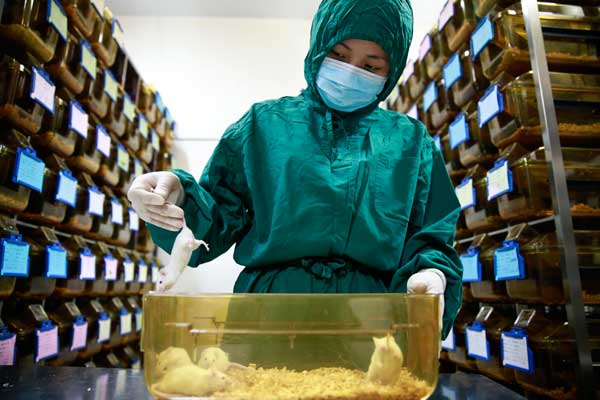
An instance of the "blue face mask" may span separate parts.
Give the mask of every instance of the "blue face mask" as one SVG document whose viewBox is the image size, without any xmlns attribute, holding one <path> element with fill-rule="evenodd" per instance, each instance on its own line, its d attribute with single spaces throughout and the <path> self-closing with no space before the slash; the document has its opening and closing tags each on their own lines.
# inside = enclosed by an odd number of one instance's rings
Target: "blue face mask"
<svg viewBox="0 0 600 400">
<path fill-rule="evenodd" d="M 317 75 L 316 82 L 317 88 L 325 104 L 331 108 L 343 112 L 352 112 L 367 106 L 375 102 L 382 91 L 388 79 L 365 70 L 332 58 L 326 57 L 323 62 Z"/>
</svg>

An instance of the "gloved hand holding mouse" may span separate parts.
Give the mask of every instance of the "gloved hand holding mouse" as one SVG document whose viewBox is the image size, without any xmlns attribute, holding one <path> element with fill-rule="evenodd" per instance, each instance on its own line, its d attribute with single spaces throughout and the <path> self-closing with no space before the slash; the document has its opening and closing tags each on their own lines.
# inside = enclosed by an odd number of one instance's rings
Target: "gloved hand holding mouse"
<svg viewBox="0 0 600 400">
<path fill-rule="evenodd" d="M 185 198 L 185 194 L 179 178 L 175 174 L 168 172 L 152 172 L 138 177 L 134 180 L 128 192 L 128 197 L 134 209 L 142 220 L 170 231 L 180 231 L 176 238 L 172 248 L 170 262 L 159 271 L 159 277 L 156 290 L 163 292 L 172 288 L 190 261 L 192 252 L 202 245 L 209 251 L 208 244 L 195 238 L 193 232 L 185 225 L 184 211 L 180 208 Z"/>
<path fill-rule="evenodd" d="M 173 231 L 177 231 L 183 227 L 184 211 L 179 207 L 183 204 L 185 197 L 185 193 L 178 177 L 172 172 L 154 172 L 145 174 L 138 177 L 133 181 L 127 195 L 131 203 L 133 208 L 142 220 L 167 230 Z"/>
<path fill-rule="evenodd" d="M 410 294 L 426 294 L 439 295 L 440 303 L 440 330 L 442 326 L 442 320 L 444 312 L 444 295 L 447 281 L 445 276 L 439 269 L 425 269 L 413 274 L 409 279 L 407 283 L 407 292 Z"/>
</svg>

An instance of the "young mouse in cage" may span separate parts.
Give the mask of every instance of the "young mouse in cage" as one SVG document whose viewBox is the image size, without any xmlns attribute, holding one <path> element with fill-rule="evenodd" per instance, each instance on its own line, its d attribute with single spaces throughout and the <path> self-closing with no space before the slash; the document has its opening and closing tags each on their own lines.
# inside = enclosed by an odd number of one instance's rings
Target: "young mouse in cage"
<svg viewBox="0 0 600 400">
<path fill-rule="evenodd" d="M 164 376 L 170 371 L 182 366 L 193 365 L 193 363 L 189 356 L 188 352 L 184 348 L 170 347 L 160 353 L 156 357 L 156 366 L 155 373 L 157 378 Z"/>
<path fill-rule="evenodd" d="M 236 368 L 247 369 L 248 367 L 242 365 L 234 362 L 230 362 L 228 354 L 221 349 L 217 347 L 210 347 L 203 350 L 200 354 L 198 361 L 198 366 L 202 368 L 214 370 L 221 372 L 226 372 L 230 368 Z"/>
<path fill-rule="evenodd" d="M 161 380 L 151 386 L 151 391 L 154 396 L 167 399 L 179 396 L 206 396 L 227 389 L 233 382 L 231 379 L 221 372 L 214 370 L 207 370 L 199 367 L 193 364 L 190 364 L 170 370 Z"/>
<path fill-rule="evenodd" d="M 196 239 L 191 231 L 184 222 L 182 229 L 176 238 L 172 248 L 170 260 L 167 266 L 166 266 L 159 271 L 159 277 L 157 287 L 157 292 L 165 292 L 173 287 L 189 262 L 193 251 L 203 245 L 208 253 L 210 250 L 209 245 L 204 241 Z"/>
<path fill-rule="evenodd" d="M 367 374 L 367 380 L 374 382 L 379 382 L 383 384 L 392 384 L 397 380 L 403 365 L 403 355 L 402 351 L 396 342 L 393 336 L 388 334 L 387 337 L 379 338 L 372 338 L 376 348 L 373 353 Z"/>
</svg>

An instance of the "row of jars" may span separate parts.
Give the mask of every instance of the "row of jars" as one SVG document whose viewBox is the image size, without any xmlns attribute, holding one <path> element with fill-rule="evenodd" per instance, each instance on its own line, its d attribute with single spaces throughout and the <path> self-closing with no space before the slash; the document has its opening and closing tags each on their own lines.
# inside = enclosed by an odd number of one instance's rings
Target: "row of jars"
<svg viewBox="0 0 600 400">
<path fill-rule="evenodd" d="M 553 216 L 552 194 L 549 185 L 549 180 L 546 157 L 544 147 L 531 152 L 516 143 L 504 149 L 491 163 L 476 164 L 465 171 L 464 175 L 454 176 L 457 196 L 460 202 L 462 211 L 457 228 L 457 238 L 464 238 L 477 233 L 482 233 L 504 228 L 507 224 L 511 224 Z M 576 219 L 600 222 L 600 148 L 574 148 L 566 147 L 562 148 L 572 215 Z"/>
<path fill-rule="evenodd" d="M 15 365 L 22 367 L 37 365 L 63 366 L 68 365 L 82 365 L 108 367 L 141 367 L 141 356 L 137 348 L 142 328 L 142 304 L 140 296 L 130 296 L 125 298 L 117 297 L 95 298 L 71 300 L 50 299 L 44 302 L 26 301 L 14 299 L 4 302 L 0 322 L 0 365 Z"/>
<path fill-rule="evenodd" d="M 17 229 L 9 218 L 1 217 L 2 231 L 0 238 L 0 298 L 44 299 L 51 296 L 64 298 L 73 297 L 107 296 L 142 293 L 152 289 L 158 278 L 158 266 L 152 253 L 143 253 L 119 247 L 108 246 L 105 242 L 86 239 L 78 235 L 67 236 L 61 235 L 49 227 L 21 226 Z"/>
<path fill-rule="evenodd" d="M 31 138 L 33 144 L 66 158 L 73 157 L 74 167 L 92 174 L 97 173 L 103 160 L 112 165 L 117 161 L 116 152 L 119 144 L 123 144 L 124 155 L 132 160 L 131 165 L 122 165 L 125 173 L 133 173 L 135 167 L 146 170 L 161 168 L 169 157 L 166 145 L 162 143 L 158 131 L 150 128 L 149 122 L 145 115 L 136 111 L 135 106 L 112 77 L 109 71 L 99 72 L 99 79 L 89 82 L 87 94 L 74 98 L 63 92 L 55 85 L 45 69 L 24 65 L 7 55 L 2 55 L 0 59 L 0 123 L 5 129 L 14 128 Z M 97 138 L 99 129 L 103 135 L 104 142 Z M 114 94 L 112 101 L 110 93 Z"/>
<path fill-rule="evenodd" d="M 527 150 L 533 150 L 542 145 L 542 129 L 539 118 L 533 74 L 529 72 L 505 83 L 501 82 L 491 85 L 471 113 L 461 112 L 452 114 L 453 119 L 443 125 L 437 132 L 434 137 L 445 158 L 447 170 L 456 183 L 460 182 L 468 169 L 478 164 L 489 168 L 503 154 L 503 150 L 516 143 Z M 556 114 L 559 125 L 558 133 L 563 146 L 600 147 L 600 117 L 596 111 L 600 105 L 600 75 L 555 73 L 550 74 L 556 105 Z M 437 99 L 431 109 L 438 110 Z"/>
<path fill-rule="evenodd" d="M 533 226 L 523 223 L 508 228 L 506 233 L 486 233 L 477 235 L 471 240 L 457 242 L 455 247 L 459 254 L 463 268 L 463 302 L 512 302 L 526 304 L 546 304 L 550 305 L 565 304 L 566 298 L 563 288 L 562 272 L 560 264 L 561 256 L 561 249 L 551 221 Z M 576 253 L 582 279 L 583 301 L 587 304 L 600 304 L 600 231 L 588 228 L 575 230 Z"/>
<path fill-rule="evenodd" d="M 434 131 L 452 120 L 454 114 L 461 111 L 471 113 L 491 83 L 506 82 L 531 70 L 527 38 L 525 34 L 524 19 L 519 5 L 514 5 L 497 13 L 483 17 L 478 22 L 474 12 L 476 0 L 449 0 L 442 12 L 438 26 L 422 40 L 418 62 L 409 61 L 397 91 L 389 98 L 389 108 L 414 116 L 418 114 Z M 582 6 L 581 2 L 571 2 L 578 4 L 569 6 L 546 3 L 540 4 L 542 26 L 547 32 L 558 29 L 575 31 L 579 36 L 547 34 L 545 38 L 548 63 L 553 72 L 600 73 L 599 45 L 596 39 L 599 19 L 597 7 Z M 502 7 L 513 2 L 500 2 Z"/>
<path fill-rule="evenodd" d="M 54 227 L 71 233 L 83 235 L 91 239 L 102 240 L 114 245 L 127 246 L 147 253 L 154 249 L 145 225 L 140 223 L 137 214 L 129 206 L 129 202 L 125 196 L 127 188 L 135 175 L 128 175 L 117 165 L 111 170 L 110 164 L 102 164 L 99 168 L 100 172 L 93 176 L 81 170 L 71 169 L 73 158 L 63 159 L 52 153 L 43 156 L 37 153 L 29 144 L 26 137 L 13 130 L 0 135 L 0 207 L 4 212 L 17 214 L 21 220 Z M 117 187 L 109 187 L 107 180 L 114 176 Z"/>
<path fill-rule="evenodd" d="M 119 23 L 105 7 L 96 1 L 84 0 L 48 0 L 26 1 L 13 1 L 6 5 L 0 26 L 0 35 L 3 51 L 12 56 L 3 62 L 3 68 L 12 68 L 12 76 L 7 77 L 7 82 L 21 80 L 17 99 L 12 99 L 12 104 L 29 96 L 31 76 L 36 68 L 47 82 L 39 90 L 49 91 L 48 86 L 56 84 L 55 90 L 58 96 L 66 100 L 76 99 L 101 120 L 109 131 L 120 137 L 138 128 L 145 142 L 153 143 L 164 152 L 169 151 L 176 125 L 157 91 L 143 82 L 133 64 L 122 49 L 122 30 Z M 44 99 L 37 99 L 46 110 L 38 110 L 38 114 L 53 113 L 53 108 L 44 103 Z M 32 127 L 39 129 L 39 120 L 30 122 Z M 104 8 L 100 14 L 96 8 Z"/>
<path fill-rule="evenodd" d="M 442 359 L 451 361 L 464 370 L 481 373 L 509 385 L 518 384 L 529 398 L 547 398 L 559 400 L 578 398 L 575 387 L 576 375 L 577 349 L 568 324 L 564 307 L 560 306 L 515 306 L 511 304 L 478 305 L 465 303 L 460 310 L 451 333 L 442 344 Z M 600 325 L 597 321 L 598 310 L 587 306 L 588 326 L 592 353 L 600 352 Z"/>
</svg>

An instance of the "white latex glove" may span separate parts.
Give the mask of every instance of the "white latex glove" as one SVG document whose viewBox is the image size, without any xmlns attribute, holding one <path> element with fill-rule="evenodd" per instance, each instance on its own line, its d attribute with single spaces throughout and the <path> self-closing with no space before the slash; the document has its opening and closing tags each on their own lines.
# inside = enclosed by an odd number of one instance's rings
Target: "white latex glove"
<svg viewBox="0 0 600 400">
<path fill-rule="evenodd" d="M 172 172 L 154 172 L 145 174 L 138 177 L 133 181 L 127 195 L 131 203 L 133 208 L 141 219 L 152 224 L 167 230 L 173 231 L 177 231 L 182 228 L 184 220 L 184 212 L 179 206 L 183 203 L 185 196 L 184 190 L 178 177 Z"/>
<path fill-rule="evenodd" d="M 407 292 L 410 294 L 426 294 L 439 295 L 440 305 L 440 328 L 441 330 L 444 311 L 444 295 L 447 281 L 445 276 L 439 269 L 425 269 L 413 274 L 409 279 L 407 283 Z"/>
</svg>

